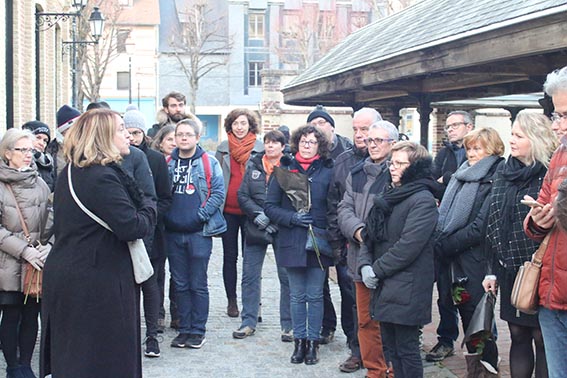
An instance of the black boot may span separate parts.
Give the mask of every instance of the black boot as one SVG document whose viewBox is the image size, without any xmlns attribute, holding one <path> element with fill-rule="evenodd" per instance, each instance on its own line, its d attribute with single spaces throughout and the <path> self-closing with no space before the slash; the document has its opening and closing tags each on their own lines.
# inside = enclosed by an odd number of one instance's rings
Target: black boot
<svg viewBox="0 0 567 378">
<path fill-rule="evenodd" d="M 306 345 L 306 339 L 297 339 L 297 338 L 293 340 L 295 344 L 294 351 L 290 359 L 291 363 L 295 364 L 299 364 L 304 362 Z"/>
<path fill-rule="evenodd" d="M 313 340 L 307 340 L 306 350 L 305 355 L 305 364 L 308 365 L 313 365 L 319 363 L 318 352 L 319 341 Z"/>
</svg>

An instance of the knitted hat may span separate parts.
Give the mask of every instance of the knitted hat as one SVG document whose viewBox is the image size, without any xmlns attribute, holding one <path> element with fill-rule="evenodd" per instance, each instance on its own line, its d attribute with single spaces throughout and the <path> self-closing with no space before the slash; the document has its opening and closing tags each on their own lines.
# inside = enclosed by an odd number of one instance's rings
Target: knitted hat
<svg viewBox="0 0 567 378">
<path fill-rule="evenodd" d="M 81 114 L 78 110 L 67 105 L 63 105 L 57 112 L 56 119 L 57 117 L 57 130 L 61 133 L 65 132 L 74 122 Z"/>
<path fill-rule="evenodd" d="M 139 129 L 146 134 L 147 130 L 146 121 L 143 113 L 138 110 L 136 106 L 131 104 L 126 109 L 126 111 L 123 116 L 124 123 L 126 128 L 135 128 Z"/>
<path fill-rule="evenodd" d="M 35 135 L 40 134 L 45 134 L 48 138 L 47 143 L 48 145 L 51 139 L 50 130 L 48 125 L 40 121 L 29 121 L 22 125 L 22 129 L 29 130 Z"/>
<path fill-rule="evenodd" d="M 325 109 L 322 105 L 317 105 L 315 109 L 308 115 L 307 121 L 308 123 L 317 118 L 322 118 L 324 119 L 332 125 L 332 127 L 335 127 L 334 119 L 331 116 Z"/>
</svg>

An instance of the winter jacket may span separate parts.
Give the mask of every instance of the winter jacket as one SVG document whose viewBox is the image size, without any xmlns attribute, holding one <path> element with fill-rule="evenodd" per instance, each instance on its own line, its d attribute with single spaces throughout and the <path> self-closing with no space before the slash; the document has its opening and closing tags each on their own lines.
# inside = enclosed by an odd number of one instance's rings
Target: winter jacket
<svg viewBox="0 0 567 378">
<path fill-rule="evenodd" d="M 220 143 L 215 154 L 215 157 L 221 165 L 224 183 L 225 197 L 228 190 L 231 171 L 230 170 L 230 157 L 229 146 L 228 139 Z M 264 151 L 264 147 L 262 141 L 256 140 L 249 158 L 251 159 L 259 153 Z M 223 209 L 224 207 L 224 198 L 223 200 Z"/>
<path fill-rule="evenodd" d="M 349 269 L 349 272 L 354 281 L 361 282 L 361 277 L 357 268 L 359 261 L 360 249 L 366 249 L 364 242 L 362 245 L 354 239 L 354 233 L 360 228 L 364 228 L 366 218 L 372 206 L 375 195 L 381 193 L 389 184 L 391 180 L 388 168 L 385 163 L 377 164 L 373 163 L 371 159 L 367 158 L 363 163 L 356 165 L 346 179 L 346 191 L 342 200 L 338 206 L 338 224 L 342 233 L 348 240 L 347 264 Z M 371 265 L 372 261 L 368 261 L 368 265 Z"/>
<path fill-rule="evenodd" d="M 372 261 L 372 268 L 380 281 L 378 289 L 373 291 L 370 311 L 373 319 L 378 321 L 411 326 L 428 324 L 431 320 L 432 296 L 434 277 L 433 237 L 438 215 L 436 202 L 432 193 L 425 189 L 412 194 L 393 207 L 391 213 L 385 220 L 386 240 L 371 243 L 370 249 L 361 250 L 361 262 L 358 267 L 358 272 L 368 261 Z M 415 162 L 404 171 L 402 185 L 430 175 L 431 158 Z"/>
<path fill-rule="evenodd" d="M 335 138 L 332 143 L 330 147 L 330 159 L 336 160 L 339 155 L 348 150 L 353 148 L 353 144 L 349 138 L 336 134 L 334 134 Z"/>
<path fill-rule="evenodd" d="M 3 160 L 0 160 L 0 210 L 1 214 L 0 235 L 0 291 L 22 291 L 23 269 L 23 259 L 21 255 L 28 245 L 22 227 L 14 199 L 7 187 L 8 183 L 11 186 L 30 233 L 32 244 L 39 240 L 46 226 L 48 215 L 48 198 L 50 191 L 47 185 L 39 176 L 34 163 L 30 170 L 21 172 L 6 165 Z"/>
<path fill-rule="evenodd" d="M 158 133 L 160 129 L 167 125 L 170 125 L 175 126 L 175 122 L 171 121 L 169 118 L 168 114 L 166 113 L 164 109 L 160 109 L 156 115 L 156 119 L 157 123 L 153 125 L 152 126 L 147 132 L 147 136 L 151 138 L 154 138 L 157 133 Z"/>
<path fill-rule="evenodd" d="M 209 158 L 211 177 L 211 188 L 209 194 L 202 158 L 192 160 L 191 180 L 195 187 L 200 200 L 201 206 L 197 209 L 197 213 L 203 224 L 203 236 L 210 237 L 221 234 L 226 231 L 227 225 L 221 211 L 224 195 L 224 186 L 222 178 L 222 174 L 219 162 L 198 145 L 195 154 L 202 153 L 207 153 Z M 176 147 L 171 154 L 171 159 L 168 164 L 170 182 L 174 183 L 174 172 L 179 159 L 179 151 Z M 187 211 L 195 211 L 195 209 L 187 209 Z"/>
<path fill-rule="evenodd" d="M 53 157 L 49 153 L 45 153 L 37 151 L 34 155 L 34 159 L 39 175 L 43 179 L 50 189 L 51 192 L 53 192 L 55 187 L 55 180 L 56 176 Z"/>
<path fill-rule="evenodd" d="M 556 226 L 552 230 L 543 260 L 539 285 L 539 305 L 549 309 L 567 311 L 567 252 L 567 232 Z M 543 182 L 537 201 L 543 204 L 552 203 L 557 195 L 559 185 L 567 178 L 567 147 L 565 138 L 563 138 L 560 146 L 554 154 L 552 158 L 546 175 Z M 533 222 L 530 216 L 526 216 L 524 223 L 524 229 L 528 236 L 536 241 L 541 242 L 548 231 L 538 229 Z"/>
<path fill-rule="evenodd" d="M 450 180 L 452 175 L 466 159 L 466 153 L 460 161 L 457 161 L 457 157 L 454 150 L 455 146 L 448 142 L 444 142 L 444 147 L 439 150 L 434 160 L 432 172 L 433 172 L 433 177 L 436 179 L 443 177 L 443 186 L 446 188 Z M 460 148 L 464 149 L 464 145 Z"/>
<path fill-rule="evenodd" d="M 278 266 L 287 267 L 319 267 L 315 253 L 306 251 L 307 233 L 307 228 L 296 226 L 291 223 L 291 218 L 297 212 L 278 181 L 274 173 L 270 180 L 265 205 L 265 213 L 279 228 L 276 238 L 275 256 Z M 311 195 L 311 209 L 309 213 L 313 216 L 313 226 L 324 229 L 327 227 L 327 195 L 332 176 L 332 159 L 324 160 L 319 159 L 313 162 L 306 172 L 295 159 L 285 156 L 281 160 L 280 168 L 307 174 L 309 178 Z M 332 259 L 321 255 L 321 261 L 324 267 L 332 266 Z"/>
</svg>

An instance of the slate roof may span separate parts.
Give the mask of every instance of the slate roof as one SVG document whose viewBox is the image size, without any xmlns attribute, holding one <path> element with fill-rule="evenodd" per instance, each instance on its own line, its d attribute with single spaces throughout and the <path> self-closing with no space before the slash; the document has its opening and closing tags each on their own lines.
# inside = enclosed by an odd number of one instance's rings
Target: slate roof
<svg viewBox="0 0 567 378">
<path fill-rule="evenodd" d="M 482 28 L 505 22 L 512 24 L 521 21 L 524 17 L 546 11 L 550 14 L 565 12 L 565 0 L 424 0 L 404 10 L 366 26 L 353 33 L 321 59 L 288 84 L 285 89 L 341 73 L 352 69 L 381 61 L 423 47 L 441 44 L 449 38 L 455 40 L 482 32 Z"/>
</svg>

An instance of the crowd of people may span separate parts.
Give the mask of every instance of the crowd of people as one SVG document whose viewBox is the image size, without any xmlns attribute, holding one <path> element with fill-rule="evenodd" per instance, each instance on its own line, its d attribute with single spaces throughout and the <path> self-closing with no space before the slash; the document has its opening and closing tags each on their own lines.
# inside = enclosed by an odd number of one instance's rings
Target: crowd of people
<svg viewBox="0 0 567 378">
<path fill-rule="evenodd" d="M 534 111 L 520 111 L 512 122 L 508 157 L 503 157 L 506 145 L 492 127 L 475 128 L 473 116 L 464 111 L 451 111 L 446 120 L 447 141 L 434 159 L 424 146 L 405 140 L 397 127 L 371 108 L 358 109 L 352 116 L 353 142 L 335 132 L 335 119 L 319 104 L 292 134 L 286 126 L 261 134 L 261 124 L 254 112 L 241 108 L 232 110 L 223 122 L 227 137 L 214 152 L 204 150 L 200 143 L 204 125 L 185 108 L 185 95 L 172 91 L 163 100 L 157 123 L 150 128 L 143 114 L 131 104 L 121 115 L 103 102 L 91 103 L 83 114 L 66 104 L 58 110 L 55 138 L 47 124 L 35 120 L 7 131 L 0 142 L 0 312 L 0 340 L 9 378 L 36 378 L 31 363 L 41 316 L 40 377 L 74 378 L 95 374 L 110 377 L 142 377 L 141 357 L 160 357 L 159 335 L 166 327 L 165 291 L 166 259 L 170 270 L 170 327 L 178 331 L 170 347 L 199 349 L 205 345 L 209 310 L 208 268 L 214 236 L 222 237 L 224 289 L 227 301 L 226 316 L 242 319 L 232 338 L 241 340 L 254 335 L 261 315 L 262 269 L 268 246 L 274 249 L 280 286 L 281 341 L 292 343 L 291 364 L 317 365 L 320 345 L 332 342 L 338 321 L 329 290 L 329 267 L 335 265 L 341 298 L 341 323 L 350 353 L 338 369 L 349 374 L 364 367 L 371 378 L 423 377 L 420 337 L 423 326 L 431 322 L 434 284 L 438 288 L 438 343 L 424 355 L 427 361 L 440 361 L 455 353 L 454 344 L 459 338 L 459 317 L 466 333 L 475 319 L 476 309 L 490 292 L 500 297 L 500 317 L 507 322 L 511 338 L 510 351 L 499 350 L 496 328 L 484 329 L 481 341 L 465 339 L 468 378 L 498 376 L 500 353 L 509 353 L 511 377 L 562 377 L 567 368 L 567 295 L 566 290 L 567 198 L 567 67 L 549 73 L 543 90 L 552 98 L 555 111 L 549 117 Z M 523 314 L 512 305 L 511 294 L 518 268 L 529 260 L 544 238 L 547 242 L 539 284 L 539 310 L 537 314 Z M 238 254 L 242 254 L 241 309 L 237 296 Z M 42 292 L 33 291 L 29 281 L 43 272 Z M 136 269 L 144 264 L 154 273 L 140 280 Z M 144 312 L 146 334 L 142 342 L 140 306 Z"/>
</svg>

